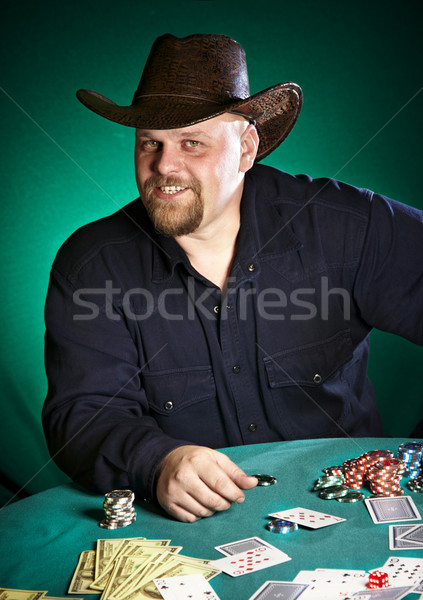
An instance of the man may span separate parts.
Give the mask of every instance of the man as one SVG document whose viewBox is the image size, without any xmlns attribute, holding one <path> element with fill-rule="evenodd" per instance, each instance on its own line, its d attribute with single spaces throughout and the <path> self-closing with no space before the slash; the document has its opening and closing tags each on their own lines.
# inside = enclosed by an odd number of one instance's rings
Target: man
<svg viewBox="0 0 423 600">
<path fill-rule="evenodd" d="M 58 465 L 79 483 L 97 491 L 128 487 L 159 504 L 175 518 L 190 522 L 244 501 L 244 491 L 258 484 L 215 448 L 298 438 L 383 435 L 373 390 L 366 374 L 369 333 L 374 326 L 423 344 L 422 292 L 423 227 L 420 212 L 372 193 L 336 181 L 294 177 L 257 163 L 281 143 L 293 127 L 301 107 L 301 90 L 295 83 L 282 83 L 250 97 L 244 51 L 234 40 L 220 35 L 196 35 L 181 39 L 166 34 L 155 41 L 131 106 L 121 107 L 96 92 L 80 90 L 77 97 L 89 108 L 103 117 L 136 129 L 135 169 L 140 198 L 114 215 L 80 229 L 64 244 L 53 265 L 46 308 L 46 367 L 50 386 L 42 417 L 50 450 Z"/>
</svg>

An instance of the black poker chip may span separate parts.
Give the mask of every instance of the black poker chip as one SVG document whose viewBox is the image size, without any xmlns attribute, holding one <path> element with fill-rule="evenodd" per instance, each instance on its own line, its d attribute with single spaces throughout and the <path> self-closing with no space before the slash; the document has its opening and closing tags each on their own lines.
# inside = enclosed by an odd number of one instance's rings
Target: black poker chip
<svg viewBox="0 0 423 600">
<path fill-rule="evenodd" d="M 258 482 L 258 486 L 269 486 L 273 485 L 277 483 L 277 479 L 274 477 L 270 475 L 264 474 L 254 474 L 253 477 L 257 478 Z"/>
</svg>

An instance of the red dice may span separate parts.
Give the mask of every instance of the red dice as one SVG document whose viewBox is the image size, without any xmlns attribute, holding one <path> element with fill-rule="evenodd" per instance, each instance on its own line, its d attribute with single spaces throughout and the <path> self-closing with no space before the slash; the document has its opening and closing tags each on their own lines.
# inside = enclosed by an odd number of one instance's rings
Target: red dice
<svg viewBox="0 0 423 600">
<path fill-rule="evenodd" d="M 387 573 L 380 571 L 373 571 L 369 576 L 368 587 L 372 589 L 389 587 L 389 578 Z"/>
</svg>

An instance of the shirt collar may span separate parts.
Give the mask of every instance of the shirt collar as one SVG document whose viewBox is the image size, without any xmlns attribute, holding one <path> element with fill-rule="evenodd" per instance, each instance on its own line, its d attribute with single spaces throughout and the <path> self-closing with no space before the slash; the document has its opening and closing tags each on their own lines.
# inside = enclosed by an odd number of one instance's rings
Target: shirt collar
<svg viewBox="0 0 423 600">
<path fill-rule="evenodd" d="M 241 223 L 237 246 L 235 261 L 245 277 L 249 279 L 255 278 L 259 274 L 261 261 L 279 257 L 286 253 L 300 249 L 302 244 L 291 230 L 288 223 L 284 222 L 273 202 L 274 198 L 265 169 L 262 165 L 256 165 L 245 175 L 243 195 L 241 202 Z M 175 239 L 157 234 L 153 252 L 153 266 L 152 281 L 157 283 L 171 279 L 177 264 L 182 263 L 191 271 L 191 266 L 185 253 Z M 278 193 L 278 201 L 282 200 Z"/>
</svg>

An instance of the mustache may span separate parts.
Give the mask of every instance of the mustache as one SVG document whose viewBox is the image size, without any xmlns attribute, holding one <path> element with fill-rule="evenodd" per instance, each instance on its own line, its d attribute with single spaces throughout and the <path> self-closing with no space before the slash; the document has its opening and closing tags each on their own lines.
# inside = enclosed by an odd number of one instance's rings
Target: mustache
<svg viewBox="0 0 423 600">
<path fill-rule="evenodd" d="M 150 194 L 154 189 L 158 187 L 171 186 L 178 186 L 192 189 L 194 192 L 199 193 L 201 192 L 201 187 L 200 183 L 197 179 L 193 178 L 189 180 L 184 180 L 180 178 L 173 176 L 165 176 L 153 175 L 145 181 L 143 187 L 145 194 Z"/>
</svg>

